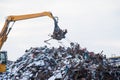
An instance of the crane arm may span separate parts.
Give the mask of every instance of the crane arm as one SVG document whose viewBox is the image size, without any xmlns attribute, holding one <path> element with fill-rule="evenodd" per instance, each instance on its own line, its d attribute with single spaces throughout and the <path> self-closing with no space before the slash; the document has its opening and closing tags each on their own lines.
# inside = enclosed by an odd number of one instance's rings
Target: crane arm
<svg viewBox="0 0 120 80">
<path fill-rule="evenodd" d="M 54 19 L 54 18 L 51 12 L 43 12 L 41 13 L 30 14 L 24 15 L 12 16 L 8 16 L 7 20 L 12 21 L 22 20 L 34 18 L 40 17 L 47 16 L 53 19 Z"/>
<path fill-rule="evenodd" d="M 0 51 L 4 43 L 7 39 L 7 37 L 11 28 L 9 28 L 10 21 L 11 22 L 15 22 L 15 21 L 28 19 L 40 17 L 47 16 L 53 19 L 55 24 L 57 22 L 55 18 L 54 17 L 51 12 L 44 12 L 40 13 L 31 14 L 21 15 L 16 15 L 8 16 L 2 29 L 0 33 Z"/>
</svg>

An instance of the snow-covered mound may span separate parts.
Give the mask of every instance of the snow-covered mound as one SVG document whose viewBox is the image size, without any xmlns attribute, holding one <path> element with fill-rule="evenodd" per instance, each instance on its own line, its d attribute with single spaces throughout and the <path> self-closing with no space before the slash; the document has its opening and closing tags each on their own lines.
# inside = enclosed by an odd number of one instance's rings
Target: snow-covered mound
<svg viewBox="0 0 120 80">
<path fill-rule="evenodd" d="M 107 80 L 120 80 L 120 67 L 115 67 L 109 63 L 109 61 L 102 53 L 96 54 L 94 52 L 90 52 L 85 49 L 86 48 L 82 49 L 78 44 L 71 43 L 71 46 L 66 48 L 61 46 L 57 48 L 53 47 L 52 48 L 48 48 L 47 46 L 42 47 L 30 48 L 30 49 L 25 51 L 25 54 L 9 66 L 8 67 L 7 72 L 3 74 L 0 78 L 0 80 L 100 80 L 98 79 Z"/>
</svg>

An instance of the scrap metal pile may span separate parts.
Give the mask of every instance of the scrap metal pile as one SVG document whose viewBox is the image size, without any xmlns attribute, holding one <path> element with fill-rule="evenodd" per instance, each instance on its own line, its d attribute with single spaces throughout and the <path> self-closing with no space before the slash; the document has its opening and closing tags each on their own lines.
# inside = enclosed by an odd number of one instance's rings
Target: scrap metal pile
<svg viewBox="0 0 120 80">
<path fill-rule="evenodd" d="M 52 47 L 51 48 L 46 46 L 33 48 L 32 47 L 28 50 L 25 51 L 25 54 L 9 66 L 8 67 L 7 72 L 2 75 L 0 80 L 120 80 L 120 64 L 119 66 L 111 65 L 111 64 L 108 59 L 106 59 L 105 55 L 102 54 L 102 52 L 100 53 L 89 52 L 86 48 L 81 48 L 79 44 L 75 43 L 71 43 L 70 46 L 71 47 L 64 48 L 66 47 L 59 46 L 58 48 Z"/>
</svg>

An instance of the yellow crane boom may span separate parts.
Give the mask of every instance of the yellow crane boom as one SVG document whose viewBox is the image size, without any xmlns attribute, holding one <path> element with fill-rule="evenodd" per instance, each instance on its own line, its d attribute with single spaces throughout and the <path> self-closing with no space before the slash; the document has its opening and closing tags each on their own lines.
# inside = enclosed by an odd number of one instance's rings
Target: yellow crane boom
<svg viewBox="0 0 120 80">
<path fill-rule="evenodd" d="M 7 38 L 8 34 L 10 30 L 9 26 L 10 22 L 15 22 L 15 21 L 28 19 L 40 17 L 47 16 L 53 19 L 56 24 L 56 19 L 54 17 L 51 12 L 43 12 L 41 13 L 30 14 L 22 15 L 16 15 L 8 16 L 5 22 L 4 26 L 1 31 L 0 34 L 0 49 L 1 49 L 3 45 Z"/>
</svg>

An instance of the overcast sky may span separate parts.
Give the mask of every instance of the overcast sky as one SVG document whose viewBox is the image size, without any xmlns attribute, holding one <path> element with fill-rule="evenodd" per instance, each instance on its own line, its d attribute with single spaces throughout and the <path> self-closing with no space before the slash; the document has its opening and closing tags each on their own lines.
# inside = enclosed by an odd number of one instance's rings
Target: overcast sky
<svg viewBox="0 0 120 80">
<path fill-rule="evenodd" d="M 68 31 L 67 36 L 66 34 L 67 40 L 62 40 L 63 44 L 67 46 L 69 46 L 65 43 L 69 43 L 68 39 L 73 42 L 75 42 L 79 43 L 82 48 L 87 48 L 89 52 L 90 51 L 95 51 L 93 52 L 98 53 L 104 50 L 103 54 L 107 55 L 108 58 L 112 55 L 120 56 L 120 5 L 120 0 L 0 0 L 0 29 L 2 29 L 5 20 L 7 16 L 12 15 L 20 15 L 25 14 L 36 13 L 46 11 L 50 11 L 52 12 L 54 16 L 58 16 L 59 18 L 59 26 L 63 29 L 67 29 Z M 6 50 L 8 53 L 8 59 L 11 60 L 15 60 L 24 54 L 26 49 L 28 49 L 31 47 L 38 47 L 46 45 L 43 41 L 51 38 L 47 35 L 51 33 L 52 33 L 54 27 L 53 20 L 47 17 L 38 17 L 40 18 L 31 19 L 27 20 L 17 21 L 14 25 L 9 35 L 7 40 L 2 48 L 2 50 Z M 62 45 L 53 40 L 49 42 L 53 44 L 49 46 Z"/>
</svg>

